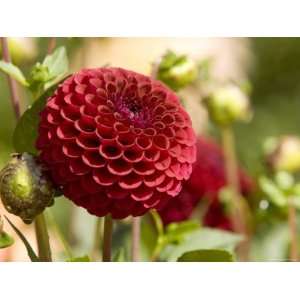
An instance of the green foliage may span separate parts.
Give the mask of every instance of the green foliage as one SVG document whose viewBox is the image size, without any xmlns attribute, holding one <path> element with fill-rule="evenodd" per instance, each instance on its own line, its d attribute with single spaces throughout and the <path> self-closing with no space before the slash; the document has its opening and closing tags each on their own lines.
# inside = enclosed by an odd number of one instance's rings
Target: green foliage
<svg viewBox="0 0 300 300">
<path fill-rule="evenodd" d="M 233 256 L 230 252 L 224 250 L 216 249 L 207 249 L 203 250 L 197 250 L 184 253 L 184 254 L 177 259 L 178 262 L 232 262 L 234 261 Z"/>
<path fill-rule="evenodd" d="M 28 255 L 32 262 L 38 262 L 39 260 L 38 256 L 35 253 L 33 249 L 30 244 L 26 238 L 16 226 L 5 216 L 6 219 L 16 233 L 22 241 L 24 245 L 26 248 Z"/>
<path fill-rule="evenodd" d="M 126 261 L 125 254 L 125 250 L 124 248 L 120 248 L 116 253 L 114 257 L 113 258 L 113 262 L 124 262 Z"/>
<path fill-rule="evenodd" d="M 31 71 L 29 82 L 30 82 L 30 88 L 35 98 L 39 97 L 41 94 L 58 83 L 65 77 L 67 73 L 69 68 L 69 64 L 67 55 L 65 47 L 58 47 L 51 55 L 47 55 L 42 63 L 37 62 Z"/>
<path fill-rule="evenodd" d="M 29 84 L 26 79 L 21 70 L 16 66 L 11 63 L 6 62 L 2 60 L 0 62 L 0 70 L 2 71 L 13 78 L 24 86 L 29 86 Z"/>
<path fill-rule="evenodd" d="M 37 152 L 35 145 L 38 134 L 39 114 L 45 106 L 47 99 L 56 89 L 57 85 L 50 88 L 45 92 L 34 102 L 32 106 L 27 109 L 23 114 L 18 122 L 13 134 L 13 143 L 15 150 L 19 153 L 27 152 L 36 156 Z"/>
<path fill-rule="evenodd" d="M 12 237 L 8 234 L 6 232 L 2 231 L 0 234 L 0 249 L 1 249 L 9 247 L 14 244 L 14 240 L 13 237 Z"/>
<path fill-rule="evenodd" d="M 83 255 L 85 256 L 77 257 L 66 260 L 66 262 L 91 262 L 91 261 L 88 255 Z"/>
<path fill-rule="evenodd" d="M 161 254 L 161 259 L 169 261 L 175 261 L 185 253 L 191 251 L 207 249 L 220 249 L 229 251 L 233 251 L 237 244 L 242 240 L 241 236 L 236 234 L 221 230 L 206 228 L 201 228 L 186 234 L 180 243 L 174 244 L 170 244 L 166 247 L 164 249 Z"/>
</svg>

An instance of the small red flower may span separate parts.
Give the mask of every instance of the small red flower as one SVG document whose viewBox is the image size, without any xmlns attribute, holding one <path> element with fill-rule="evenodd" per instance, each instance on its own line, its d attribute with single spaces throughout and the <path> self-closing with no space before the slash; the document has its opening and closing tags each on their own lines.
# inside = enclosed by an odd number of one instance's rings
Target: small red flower
<svg viewBox="0 0 300 300">
<path fill-rule="evenodd" d="M 76 204 L 85 208 L 92 214 L 102 217 L 110 212 L 113 218 L 123 218 L 131 215 L 136 216 L 144 214 L 151 208 L 158 207 L 180 192 L 183 181 L 189 179 L 196 156 L 195 137 L 189 116 L 181 106 L 175 93 L 158 81 L 137 73 L 118 68 L 100 68 L 83 70 L 66 79 L 48 100 L 46 105 L 40 115 L 39 134 L 36 145 L 40 151 L 40 157 L 49 169 L 53 180 L 62 190 L 64 194 Z"/>
<path fill-rule="evenodd" d="M 183 184 L 183 188 L 180 194 L 176 197 L 167 202 L 165 206 L 159 209 L 159 213 L 165 225 L 174 222 L 182 221 L 188 219 L 201 199 L 205 198 L 210 200 L 208 211 L 208 213 L 212 213 L 211 209 L 215 211 L 218 206 L 222 207 L 218 199 L 218 194 L 221 188 L 226 185 L 226 180 L 224 166 L 224 159 L 221 148 L 212 140 L 205 137 L 199 137 L 197 141 L 197 158 L 196 162 L 193 166 L 193 171 L 191 176 L 188 181 Z M 241 170 L 239 170 L 241 192 L 245 195 L 249 193 L 253 188 L 252 180 Z M 208 219 L 211 220 L 212 216 Z"/>
</svg>

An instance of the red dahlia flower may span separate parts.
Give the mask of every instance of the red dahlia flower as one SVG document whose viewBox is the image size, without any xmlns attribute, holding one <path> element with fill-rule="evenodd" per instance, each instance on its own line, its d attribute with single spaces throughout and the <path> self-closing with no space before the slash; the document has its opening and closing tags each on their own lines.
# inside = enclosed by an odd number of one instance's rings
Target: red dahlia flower
<svg viewBox="0 0 300 300">
<path fill-rule="evenodd" d="M 170 201 L 163 207 L 159 208 L 159 213 L 165 225 L 174 222 L 182 221 L 188 219 L 199 202 L 203 198 L 210 200 L 208 211 L 208 213 L 212 213 L 211 209 L 217 212 L 216 208 L 221 205 L 218 199 L 218 194 L 221 188 L 226 185 L 226 180 L 224 166 L 224 160 L 221 148 L 213 141 L 205 137 L 199 137 L 197 141 L 197 158 L 196 162 L 193 166 L 193 171 L 191 176 L 188 181 L 183 184 L 183 188 L 179 195 Z M 241 192 L 245 195 L 249 193 L 252 190 L 253 186 L 251 179 L 241 170 L 239 171 Z M 211 216 L 208 221 L 207 225 L 212 218 Z M 214 225 L 218 222 L 214 219 Z M 220 216 L 220 208 L 218 212 Z"/>
<path fill-rule="evenodd" d="M 87 209 L 92 215 L 103 216 L 109 213 L 115 218 L 142 215 L 151 208 L 158 207 L 180 192 L 183 180 L 189 179 L 196 156 L 195 137 L 189 117 L 180 104 L 177 95 L 161 83 L 146 76 L 119 68 L 99 68 L 82 70 L 65 80 L 48 100 L 46 105 L 40 115 L 39 134 L 37 144 L 42 162 L 49 168 L 53 182 L 61 188 L 65 196 L 71 199 L 74 203 Z"/>
</svg>

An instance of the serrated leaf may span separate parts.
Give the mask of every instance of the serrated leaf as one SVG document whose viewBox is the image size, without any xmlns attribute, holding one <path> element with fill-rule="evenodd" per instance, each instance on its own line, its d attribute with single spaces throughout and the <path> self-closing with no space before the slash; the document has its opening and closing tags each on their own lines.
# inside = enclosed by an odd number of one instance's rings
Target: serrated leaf
<svg viewBox="0 0 300 300">
<path fill-rule="evenodd" d="M 185 234 L 182 240 L 179 244 L 171 244 L 166 247 L 161 254 L 161 259 L 169 261 L 175 261 L 186 252 L 193 251 L 201 249 L 221 249 L 231 251 L 233 251 L 237 244 L 242 240 L 242 236 L 237 234 L 226 231 L 216 229 L 206 228 L 200 228 L 202 229 L 195 230 L 189 233 Z"/>
<path fill-rule="evenodd" d="M 36 156 L 37 152 L 35 145 L 38 134 L 39 114 L 45 106 L 47 99 L 55 90 L 57 86 L 55 85 L 50 88 L 35 101 L 32 106 L 27 109 L 23 114 L 18 122 L 13 134 L 13 144 L 16 152 L 20 153 L 27 152 Z"/>
<path fill-rule="evenodd" d="M 259 182 L 260 186 L 264 193 L 268 196 L 270 201 L 274 204 L 280 207 L 283 207 L 287 205 L 287 199 L 282 191 L 278 188 L 274 182 L 266 177 L 262 176 L 261 178 L 260 176 Z"/>
<path fill-rule="evenodd" d="M 3 232 L 1 233 L 0 234 L 0 249 L 6 248 L 11 246 L 14 242 L 13 236 L 12 238 L 9 234 L 5 233 L 7 232 Z"/>
<path fill-rule="evenodd" d="M 66 260 L 66 262 L 91 262 L 91 261 L 88 255 L 83 255 L 85 256 L 77 257 Z"/>
<path fill-rule="evenodd" d="M 120 248 L 115 255 L 113 259 L 113 262 L 125 262 L 125 252 L 124 248 Z"/>
<path fill-rule="evenodd" d="M 22 241 L 24 245 L 26 248 L 28 255 L 33 262 L 38 262 L 39 260 L 38 256 L 35 253 L 33 249 L 28 241 L 18 228 L 5 216 L 5 217 L 7 221 L 11 226 Z"/>
<path fill-rule="evenodd" d="M 21 70 L 16 66 L 11 63 L 6 62 L 2 60 L 0 60 L 0 70 L 2 71 L 13 78 L 24 86 L 28 86 L 29 84 L 26 79 Z"/>
<path fill-rule="evenodd" d="M 189 251 L 180 256 L 177 261 L 180 262 L 232 262 L 234 261 L 233 256 L 231 253 L 225 250 L 217 249 L 203 249 L 201 250 Z"/>
</svg>

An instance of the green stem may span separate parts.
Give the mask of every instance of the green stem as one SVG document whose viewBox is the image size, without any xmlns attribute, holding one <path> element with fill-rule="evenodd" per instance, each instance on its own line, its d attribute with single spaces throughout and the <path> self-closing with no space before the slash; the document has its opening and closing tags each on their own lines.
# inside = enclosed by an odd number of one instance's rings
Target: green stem
<svg viewBox="0 0 300 300">
<path fill-rule="evenodd" d="M 249 215 L 250 214 L 248 205 L 245 200 L 240 194 L 240 188 L 238 171 L 238 167 L 235 150 L 235 141 L 233 131 L 231 126 L 223 126 L 221 129 L 222 135 L 223 149 L 225 164 L 225 169 L 226 175 L 227 185 L 230 189 L 232 194 L 232 200 L 230 212 L 230 217 L 235 231 L 239 233 L 244 235 L 246 239 L 242 244 L 240 248 L 240 256 L 242 260 L 247 260 L 248 256 L 250 234 L 248 225 Z"/>
<path fill-rule="evenodd" d="M 45 217 L 43 213 L 42 213 L 35 218 L 35 229 L 37 240 L 38 250 L 38 254 L 41 261 L 50 262 L 52 261 L 51 255 L 51 251 L 50 247 L 49 238 Z"/>
<path fill-rule="evenodd" d="M 296 209 L 293 202 L 293 198 L 289 198 L 288 201 L 288 219 L 290 234 L 291 243 L 290 244 L 290 260 L 293 262 L 297 262 L 298 260 L 298 248 L 297 229 L 296 210 Z"/>
<path fill-rule="evenodd" d="M 97 260 L 99 256 L 99 250 L 102 238 L 102 232 L 103 222 L 103 218 L 97 218 L 95 226 L 94 238 L 91 253 L 91 258 L 94 258 L 92 259 Z"/>
<path fill-rule="evenodd" d="M 47 211 L 48 218 L 58 237 L 64 249 L 66 256 L 70 259 L 74 258 L 72 253 L 71 248 L 68 243 L 56 221 L 54 216 L 51 210 L 49 208 Z"/>
<path fill-rule="evenodd" d="M 113 225 L 113 221 L 110 215 L 106 215 L 108 216 L 105 216 L 104 225 L 103 245 L 103 262 L 109 262 L 111 261 L 111 257 L 112 239 Z"/>
<path fill-rule="evenodd" d="M 138 262 L 140 259 L 140 228 L 141 218 L 139 217 L 133 217 L 132 220 L 132 242 L 131 249 L 132 261 L 134 262 Z"/>
</svg>

